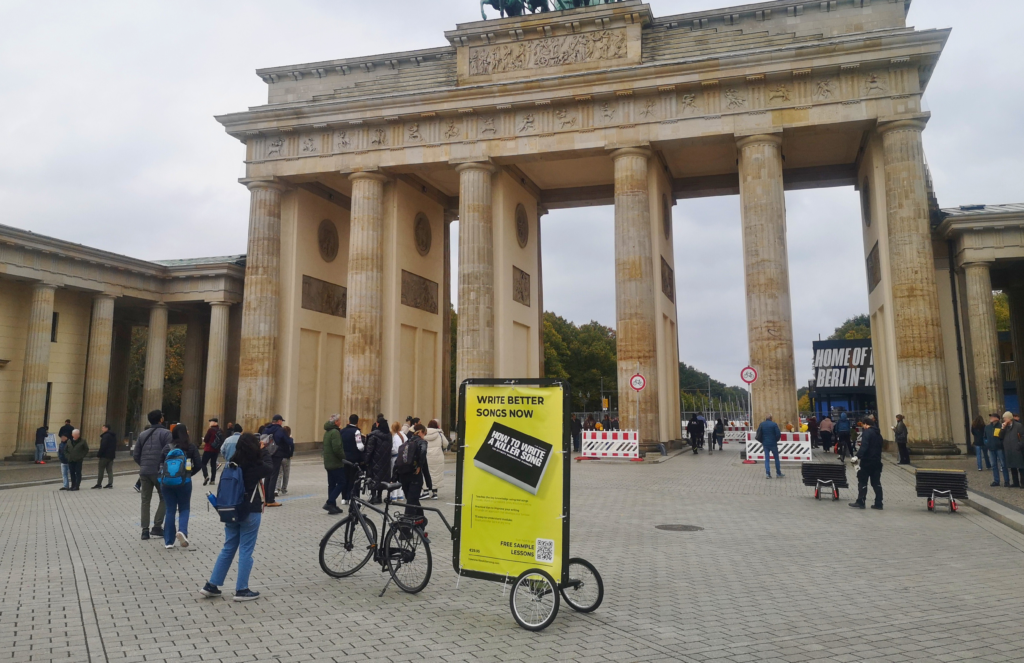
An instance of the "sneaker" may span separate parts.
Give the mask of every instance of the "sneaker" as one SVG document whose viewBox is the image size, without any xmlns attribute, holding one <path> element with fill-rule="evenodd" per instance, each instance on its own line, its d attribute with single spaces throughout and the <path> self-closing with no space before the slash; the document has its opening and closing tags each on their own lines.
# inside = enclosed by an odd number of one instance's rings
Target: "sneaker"
<svg viewBox="0 0 1024 663">
<path fill-rule="evenodd" d="M 432 493 L 431 499 L 436 500 L 438 499 L 438 493 L 435 489 Z"/>
<path fill-rule="evenodd" d="M 113 488 L 112 484 L 107 484 L 109 485 L 104 486 L 104 489 L 111 489 Z"/>
<path fill-rule="evenodd" d="M 239 602 L 250 601 L 258 599 L 260 595 L 258 592 L 254 592 L 248 589 L 243 589 L 236 592 L 233 598 L 234 601 Z"/>
<path fill-rule="evenodd" d="M 165 544 L 165 549 L 171 549 L 174 547 L 173 543 L 171 544 Z"/>
<path fill-rule="evenodd" d="M 181 548 L 189 548 L 189 542 L 185 534 L 180 531 L 176 532 L 176 539 Z"/>
<path fill-rule="evenodd" d="M 349 500 L 347 500 L 343 499 L 342 501 L 341 499 L 341 505 L 345 506 L 349 504 Z"/>
<path fill-rule="evenodd" d="M 288 490 L 286 489 L 281 489 L 280 493 L 283 494 L 287 495 L 288 494 Z"/>
<path fill-rule="evenodd" d="M 786 476 L 782 473 L 781 472 L 777 473 L 777 478 L 783 478 Z"/>
<path fill-rule="evenodd" d="M 221 596 L 222 594 L 221 590 L 217 587 L 207 582 L 201 590 L 199 590 L 202 595 L 209 598 Z"/>
<path fill-rule="evenodd" d="M 204 477 L 203 486 L 207 486 L 209 482 L 209 479 Z"/>
<path fill-rule="evenodd" d="M 331 507 L 333 506 L 326 503 L 322 506 L 322 509 L 329 512 L 333 508 Z"/>
<path fill-rule="evenodd" d="M 997 481 L 995 481 L 990 484 L 991 487 L 996 487 L 1000 486 L 1000 483 Z"/>
<path fill-rule="evenodd" d="M 421 492 L 419 499 L 424 500 L 422 499 L 427 499 L 430 497 L 431 493 L 429 490 L 425 490 Z"/>
<path fill-rule="evenodd" d="M 142 531 L 141 540 L 149 540 L 150 538 L 150 533 L 148 529 L 143 529 Z"/>
<path fill-rule="evenodd" d="M 881 504 L 874 504 L 869 508 L 873 509 L 878 510 L 883 510 L 883 505 Z"/>
<path fill-rule="evenodd" d="M 327 509 L 327 511 L 329 515 L 337 515 L 343 513 L 343 510 L 337 507 L 331 507 Z"/>
<path fill-rule="evenodd" d="M 141 493 L 141 487 L 139 483 L 135 484 L 134 488 L 137 493 Z"/>
<path fill-rule="evenodd" d="M 853 508 L 866 509 L 865 504 L 858 502 L 852 502 L 854 503 L 849 503 L 849 506 Z"/>
<path fill-rule="evenodd" d="M 769 474 L 767 474 L 766 477 L 766 479 L 770 479 L 769 480 L 773 477 Z"/>
<path fill-rule="evenodd" d="M 150 534 L 155 537 L 162 537 L 164 534 L 162 527 L 152 527 L 150 530 Z"/>
<path fill-rule="evenodd" d="M 64 486 L 59 489 L 61 491 L 66 491 L 70 489 L 66 486 Z"/>
<path fill-rule="evenodd" d="M 102 486 L 98 484 L 92 487 L 90 488 L 92 489 L 101 489 L 102 487 Z"/>
<path fill-rule="evenodd" d="M 274 502 L 268 503 L 267 502 L 266 507 L 279 507 L 283 505 L 275 500 Z"/>
</svg>

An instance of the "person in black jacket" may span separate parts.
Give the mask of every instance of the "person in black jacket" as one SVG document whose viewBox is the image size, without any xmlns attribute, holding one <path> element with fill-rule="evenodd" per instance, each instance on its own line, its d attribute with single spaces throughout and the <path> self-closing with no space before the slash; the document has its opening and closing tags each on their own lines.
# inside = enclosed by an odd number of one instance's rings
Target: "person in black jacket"
<svg viewBox="0 0 1024 663">
<path fill-rule="evenodd" d="M 259 598 L 259 593 L 249 590 L 249 578 L 253 564 L 252 557 L 260 527 L 264 504 L 264 495 L 261 489 L 262 480 L 270 476 L 274 468 L 270 455 L 256 436 L 250 433 L 243 433 L 239 439 L 231 463 L 237 465 L 242 471 L 245 494 L 250 512 L 239 523 L 225 523 L 225 543 L 217 559 L 209 580 L 199 592 L 206 597 L 222 596 L 220 588 L 224 582 L 237 550 L 238 553 L 238 569 L 234 601 L 251 601 Z"/>
<path fill-rule="evenodd" d="M 374 428 L 367 439 L 364 460 L 366 464 L 367 474 L 372 481 L 372 491 L 371 504 L 381 504 L 381 488 L 377 485 L 390 479 L 391 455 L 393 442 L 388 426 L 388 422 L 380 414 Z"/>
<path fill-rule="evenodd" d="M 276 448 L 271 456 L 274 470 L 266 482 L 267 501 L 266 507 L 278 507 L 283 505 L 276 500 L 277 484 L 283 460 L 290 456 L 288 437 L 283 428 L 284 420 L 281 414 L 273 416 L 271 423 L 263 427 L 261 435 L 269 435 L 273 438 Z"/>
<path fill-rule="evenodd" d="M 101 434 L 99 448 L 97 453 L 98 465 L 98 472 L 97 483 L 91 489 L 98 489 L 102 487 L 102 482 L 104 471 L 108 476 L 108 482 L 105 488 L 112 488 L 113 476 L 113 467 L 116 454 L 116 434 L 110 430 L 109 425 L 105 424 L 101 427 Z"/>
<path fill-rule="evenodd" d="M 850 507 L 864 509 L 866 504 L 867 486 L 869 480 L 875 495 L 875 501 L 871 509 L 883 510 L 883 493 L 880 478 L 882 470 L 882 453 L 883 441 L 876 421 L 873 415 L 869 415 L 861 424 L 862 431 L 860 448 L 857 452 L 859 467 L 857 474 L 858 484 L 858 500 L 849 504 Z"/>
<path fill-rule="evenodd" d="M 349 424 L 340 431 L 344 454 L 344 458 L 355 465 L 359 466 L 364 464 L 364 444 L 361 431 L 358 426 L 359 417 L 356 413 L 349 416 Z M 342 485 L 342 494 L 343 503 L 347 503 L 352 497 L 351 493 L 359 470 L 352 466 L 344 466 L 344 472 L 345 480 Z"/>
<path fill-rule="evenodd" d="M 581 452 L 582 436 L 582 424 L 575 413 L 571 414 L 570 429 L 573 447 L 574 452 Z"/>
<path fill-rule="evenodd" d="M 423 469 L 427 464 L 427 452 L 428 446 L 424 438 L 426 434 L 426 427 L 418 423 L 410 431 L 407 444 L 414 444 L 412 464 L 406 467 L 406 471 L 400 471 L 401 455 L 403 451 L 399 450 L 399 460 L 396 461 L 395 478 L 401 483 L 407 505 L 405 512 L 407 516 L 414 517 L 418 525 L 425 530 L 427 520 L 423 515 L 423 510 L 419 507 L 422 488 L 424 480 Z"/>
<path fill-rule="evenodd" d="M 58 438 L 62 437 L 62 436 L 70 440 L 74 429 L 74 427 L 68 418 L 58 432 Z"/>
<path fill-rule="evenodd" d="M 34 462 L 37 464 L 45 464 L 44 455 L 45 457 L 45 442 L 48 435 L 48 427 L 44 425 L 37 429 L 35 435 L 35 455 Z"/>
</svg>

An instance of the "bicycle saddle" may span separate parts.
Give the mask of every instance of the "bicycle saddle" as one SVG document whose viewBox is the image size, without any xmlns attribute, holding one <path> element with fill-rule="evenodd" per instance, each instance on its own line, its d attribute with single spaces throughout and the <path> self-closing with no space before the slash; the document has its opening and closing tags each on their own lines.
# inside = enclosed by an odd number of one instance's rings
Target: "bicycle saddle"
<svg viewBox="0 0 1024 663">
<path fill-rule="evenodd" d="M 378 485 L 380 489 L 384 491 L 389 493 L 402 488 L 402 483 L 392 483 L 380 482 Z"/>
</svg>

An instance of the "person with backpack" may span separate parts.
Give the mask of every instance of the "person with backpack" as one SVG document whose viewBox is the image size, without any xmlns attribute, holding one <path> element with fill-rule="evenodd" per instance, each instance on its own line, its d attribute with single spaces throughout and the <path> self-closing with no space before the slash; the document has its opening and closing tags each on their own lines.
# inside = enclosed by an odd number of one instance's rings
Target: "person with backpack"
<svg viewBox="0 0 1024 663">
<path fill-rule="evenodd" d="M 781 438 L 781 431 L 778 425 L 773 421 L 773 415 L 769 414 L 765 419 L 758 427 L 755 433 L 755 440 L 760 441 L 763 447 L 765 462 L 765 467 L 768 479 L 772 478 L 770 471 L 771 467 L 770 461 L 773 453 L 774 455 L 777 478 L 784 478 L 781 468 L 779 456 L 778 443 Z"/>
<path fill-rule="evenodd" d="M 172 444 L 171 432 L 164 426 L 164 416 L 160 410 L 152 410 L 147 416 L 151 426 L 141 433 L 136 443 L 133 453 L 133 459 L 139 465 L 140 489 L 142 495 L 141 512 L 142 540 L 148 540 L 150 535 L 163 537 L 163 529 L 160 524 L 165 520 L 165 504 L 157 482 L 164 450 Z M 154 527 L 150 530 L 150 506 L 155 488 L 159 501 L 154 520 Z"/>
<path fill-rule="evenodd" d="M 69 466 L 66 454 L 66 450 L 68 438 L 62 434 L 60 437 L 60 442 L 58 446 L 58 458 L 61 465 L 62 483 L 62 487 L 58 490 L 70 490 L 70 473 Z"/>
<path fill-rule="evenodd" d="M 420 504 L 420 497 L 424 479 L 422 470 L 427 464 L 428 445 L 424 438 L 427 432 L 425 426 L 416 423 L 399 448 L 395 458 L 394 471 L 394 477 L 401 483 L 407 505 L 405 515 L 414 519 L 421 528 L 425 530 L 427 522 L 422 509 L 418 508 Z"/>
<path fill-rule="evenodd" d="M 365 460 L 367 468 L 367 474 L 372 481 L 371 504 L 378 504 L 382 503 L 380 483 L 388 481 L 391 475 L 391 454 L 393 445 L 392 436 L 388 431 L 388 422 L 380 413 L 366 442 Z"/>
<path fill-rule="evenodd" d="M 279 507 L 283 505 L 276 500 L 276 490 L 282 462 L 288 453 L 287 435 L 285 433 L 282 425 L 285 421 L 281 414 L 273 415 L 271 423 L 264 426 L 260 435 L 261 444 L 267 448 L 271 456 L 274 470 L 272 474 L 266 482 L 267 501 L 266 507 Z"/>
<path fill-rule="evenodd" d="M 288 494 L 288 485 L 290 474 L 290 466 L 291 460 L 294 454 L 295 444 L 290 427 L 284 425 L 283 430 L 285 434 L 285 440 L 287 448 L 287 454 L 282 460 L 280 470 L 280 494 Z"/>
<path fill-rule="evenodd" d="M 81 437 L 81 433 L 78 429 L 74 429 L 68 442 L 65 451 L 65 456 L 67 457 L 71 484 L 70 491 L 79 491 L 82 477 L 82 465 L 85 458 L 89 451 L 89 447 L 85 439 Z"/>
<path fill-rule="evenodd" d="M 231 434 L 224 442 L 221 448 L 220 452 L 223 457 L 225 464 L 231 461 L 236 448 L 237 443 L 243 431 L 242 426 L 238 424 L 234 424 L 230 430 Z"/>
<path fill-rule="evenodd" d="M 204 485 L 216 485 L 217 463 L 218 457 L 225 438 L 224 432 L 219 426 L 218 418 L 211 418 L 208 423 L 209 425 L 203 439 L 202 470 L 204 477 Z M 211 473 L 208 477 L 207 468 L 209 464 L 211 467 Z"/>
<path fill-rule="evenodd" d="M 344 458 L 354 465 L 344 467 L 343 483 L 341 493 L 345 505 L 352 497 L 352 490 L 355 485 L 358 472 L 358 466 L 364 465 L 364 443 L 361 430 L 358 426 L 359 418 L 358 414 L 353 414 L 348 418 L 349 423 L 340 433 Z"/>
<path fill-rule="evenodd" d="M 191 442 L 186 425 L 178 423 L 172 434 L 172 444 L 164 450 L 158 480 L 166 510 L 163 530 L 165 549 L 172 549 L 176 539 L 182 548 L 186 548 L 190 545 L 187 537 L 192 487 L 191 477 L 197 474 L 201 469 L 202 460 L 197 447 Z M 175 516 L 176 510 L 179 515 L 178 527 L 175 529 Z"/>
<path fill-rule="evenodd" d="M 718 418 L 715 423 L 712 434 L 711 447 L 708 449 L 710 454 L 713 450 L 716 442 L 720 451 L 723 449 L 722 445 L 723 445 L 725 429 L 725 424 L 722 418 Z"/>
<path fill-rule="evenodd" d="M 837 438 L 837 452 L 840 457 L 840 461 L 844 462 L 847 455 L 854 456 L 854 451 L 851 439 L 852 426 L 846 412 L 841 412 L 839 421 L 835 424 L 835 431 Z"/>
<path fill-rule="evenodd" d="M 239 438 L 232 461 L 223 469 L 216 499 L 218 512 L 225 525 L 225 543 L 216 561 L 210 577 L 199 593 L 209 598 L 223 595 L 220 588 L 224 583 L 237 551 L 238 569 L 234 601 L 250 601 L 258 599 L 260 594 L 249 589 L 249 581 L 253 563 L 253 554 L 263 513 L 265 500 L 263 480 L 270 476 L 274 469 L 274 464 L 268 451 L 256 436 L 250 433 L 243 433 Z"/>
<path fill-rule="evenodd" d="M 91 488 L 96 489 L 103 488 L 102 482 L 104 471 L 108 476 L 108 482 L 105 488 L 112 488 L 113 476 L 113 467 L 116 456 L 116 434 L 110 430 L 109 425 L 104 424 L 101 429 L 102 430 L 99 449 L 97 453 L 98 465 L 98 472 L 97 483 Z"/>
</svg>

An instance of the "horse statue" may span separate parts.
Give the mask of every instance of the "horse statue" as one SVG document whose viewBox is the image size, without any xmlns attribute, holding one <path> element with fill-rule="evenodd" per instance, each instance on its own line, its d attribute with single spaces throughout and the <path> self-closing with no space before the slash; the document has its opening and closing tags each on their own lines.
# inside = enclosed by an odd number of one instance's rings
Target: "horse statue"
<svg viewBox="0 0 1024 663">
<path fill-rule="evenodd" d="M 510 16 L 521 16 L 528 11 L 532 13 L 567 10 L 582 7 L 613 3 L 621 0 L 550 0 L 503 0 L 481 0 L 481 15 L 486 21 L 487 17 L 484 7 L 488 5 L 498 11 L 501 17 Z"/>
</svg>

